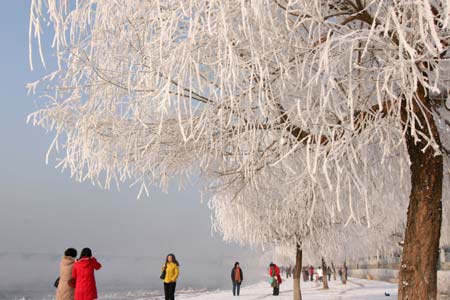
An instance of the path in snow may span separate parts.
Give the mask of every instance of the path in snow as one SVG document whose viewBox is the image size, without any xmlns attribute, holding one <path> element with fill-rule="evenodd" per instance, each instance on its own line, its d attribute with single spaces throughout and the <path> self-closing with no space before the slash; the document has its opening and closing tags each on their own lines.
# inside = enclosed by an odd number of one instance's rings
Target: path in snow
<svg viewBox="0 0 450 300">
<path fill-rule="evenodd" d="M 351 278 L 347 285 L 344 285 L 338 281 L 331 281 L 329 290 L 323 290 L 321 284 L 310 282 L 301 282 L 303 300 L 393 300 L 397 300 L 397 285 L 390 283 L 377 281 L 373 281 Z M 204 292 L 202 293 L 185 295 L 181 294 L 177 295 L 177 299 L 204 300 L 263 300 L 267 299 L 282 300 L 291 300 L 293 297 L 293 284 L 292 280 L 285 280 L 281 286 L 279 297 L 271 296 L 272 290 L 268 283 L 264 282 L 248 286 L 242 286 L 240 297 L 233 297 L 231 290 L 227 291 Z M 385 296 L 385 292 L 390 294 L 390 296 Z"/>
<path fill-rule="evenodd" d="M 345 286 L 338 281 L 331 281 L 329 290 L 322 290 L 322 283 L 306 282 L 301 282 L 302 296 L 302 300 L 393 300 L 397 300 L 397 285 L 391 283 L 376 281 L 372 281 L 352 278 Z M 267 299 L 290 300 L 293 298 L 293 287 L 292 280 L 285 280 L 280 289 L 280 295 L 277 297 L 272 296 L 272 289 L 268 283 L 264 282 L 249 286 L 242 286 L 241 295 L 239 298 L 233 297 L 231 291 L 225 291 L 196 295 L 191 295 L 185 298 L 180 296 L 179 299 L 212 300 L 239 299 L 240 300 L 262 300 Z M 390 296 L 385 296 L 385 292 L 390 294 Z"/>
</svg>

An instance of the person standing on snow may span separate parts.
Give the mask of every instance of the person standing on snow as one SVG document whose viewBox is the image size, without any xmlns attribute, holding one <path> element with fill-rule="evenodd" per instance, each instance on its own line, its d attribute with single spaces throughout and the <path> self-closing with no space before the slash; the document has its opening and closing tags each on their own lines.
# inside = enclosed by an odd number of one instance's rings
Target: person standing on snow
<svg viewBox="0 0 450 300">
<path fill-rule="evenodd" d="M 165 300 L 174 300 L 175 298 L 174 293 L 175 295 L 176 283 L 177 279 L 179 275 L 179 263 L 173 253 L 167 255 L 165 264 L 163 267 L 163 274 L 165 271 L 165 275 L 163 279 L 164 284 L 164 288 Z"/>
<path fill-rule="evenodd" d="M 74 300 L 74 282 L 72 279 L 72 271 L 75 261 L 77 254 L 77 250 L 73 248 L 69 248 L 65 250 L 64 255 L 61 259 L 60 264 L 59 282 L 57 288 L 55 299 L 58 300 Z"/>
<path fill-rule="evenodd" d="M 286 268 L 286 278 L 288 278 L 292 276 L 292 268 L 293 267 L 289 266 L 287 267 Z"/>
<path fill-rule="evenodd" d="M 233 296 L 239 296 L 240 294 L 240 286 L 243 280 L 243 273 L 241 268 L 240 267 L 239 262 L 235 262 L 234 267 L 231 272 L 231 278 L 233 285 Z"/>
<path fill-rule="evenodd" d="M 314 280 L 313 276 L 314 278 L 314 268 L 311 264 L 309 268 L 310 281 L 313 281 Z"/>
<path fill-rule="evenodd" d="M 75 282 L 75 287 L 74 300 L 92 300 L 97 299 L 97 291 L 95 278 L 94 273 L 95 270 L 99 270 L 101 268 L 101 264 L 92 255 L 92 251 L 88 248 L 84 248 L 81 252 L 80 259 L 76 261 L 73 267 L 72 272 L 72 277 Z"/>
<path fill-rule="evenodd" d="M 273 294 L 274 296 L 278 296 L 279 294 L 279 286 L 282 282 L 280 274 L 280 270 L 278 266 L 275 264 L 274 263 L 270 263 L 270 265 L 269 274 L 272 279 L 271 285 L 273 288 Z"/>
<path fill-rule="evenodd" d="M 319 266 L 317 270 L 317 275 L 316 282 L 318 281 L 322 282 L 323 280 L 323 271 L 320 266 Z"/>
<path fill-rule="evenodd" d="M 309 278 L 309 273 L 307 265 L 305 268 L 304 266 L 302 270 L 303 278 L 304 282 L 307 282 Z"/>
<path fill-rule="evenodd" d="M 331 277 L 332 271 L 329 265 L 327 268 L 327 274 L 329 283 L 331 281 Z"/>
</svg>

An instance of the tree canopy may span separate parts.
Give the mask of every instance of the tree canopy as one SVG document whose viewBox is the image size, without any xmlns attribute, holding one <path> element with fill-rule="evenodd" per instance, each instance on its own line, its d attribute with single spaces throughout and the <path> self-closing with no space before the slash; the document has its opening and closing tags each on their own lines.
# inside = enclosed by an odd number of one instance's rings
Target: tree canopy
<svg viewBox="0 0 450 300">
<path fill-rule="evenodd" d="M 450 102 L 448 98 L 450 30 L 450 6 L 448 1 L 422 0 L 413 1 L 391 0 L 372 1 L 364 0 L 256 0 L 242 1 L 232 0 L 98 1 L 32 0 L 30 21 L 30 48 L 35 37 L 40 46 L 43 23 L 50 23 L 54 30 L 53 45 L 58 67 L 43 79 L 29 85 L 30 90 L 39 92 L 46 99 L 41 108 L 29 116 L 32 123 L 57 132 L 51 148 L 64 150 L 59 166 L 66 168 L 79 180 L 91 180 L 108 188 L 112 182 L 130 181 L 142 183 L 142 190 L 147 190 L 148 183 L 166 186 L 170 177 L 188 178 L 192 173 L 201 176 L 205 188 L 231 202 L 234 196 L 227 191 L 238 193 L 247 189 L 265 191 L 274 176 L 285 176 L 292 182 L 314 186 L 324 203 L 321 207 L 323 212 L 347 213 L 345 221 L 374 226 L 372 214 L 383 213 L 395 203 L 406 203 L 411 189 L 410 201 L 420 203 L 427 198 L 427 188 L 434 191 L 433 209 L 415 206 L 424 211 L 433 210 L 435 225 L 424 225 L 425 219 L 419 218 L 419 227 L 433 227 L 432 240 L 440 240 L 442 175 L 448 174 Z M 294 200 L 302 208 L 312 210 L 311 194 L 299 191 Z M 420 172 L 419 167 L 433 157 L 432 172 Z M 407 236 L 414 235 L 413 217 L 408 215 Z"/>
</svg>

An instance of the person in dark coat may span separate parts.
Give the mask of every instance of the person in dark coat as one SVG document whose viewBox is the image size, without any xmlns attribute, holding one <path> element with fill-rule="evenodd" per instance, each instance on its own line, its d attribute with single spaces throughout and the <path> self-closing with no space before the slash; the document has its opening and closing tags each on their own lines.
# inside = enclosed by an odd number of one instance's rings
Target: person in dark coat
<svg viewBox="0 0 450 300">
<path fill-rule="evenodd" d="M 304 267 L 302 271 L 303 275 L 303 278 L 304 282 L 307 282 L 309 278 L 309 272 L 307 267 Z"/>
<path fill-rule="evenodd" d="M 243 273 L 241 268 L 240 267 L 239 262 L 235 262 L 234 266 L 231 272 L 231 278 L 233 286 L 233 296 L 239 296 L 240 294 L 240 287 L 243 280 Z"/>
<path fill-rule="evenodd" d="M 72 272 L 72 277 L 75 281 L 75 287 L 74 300 L 92 300 L 97 299 L 97 291 L 95 277 L 93 271 L 101 269 L 101 265 L 92 254 L 91 250 L 88 248 L 84 248 L 81 252 L 80 259 L 76 261 L 73 267 Z"/>
<path fill-rule="evenodd" d="M 286 278 L 288 278 L 292 276 L 292 272 L 293 270 L 291 266 L 287 266 L 289 267 L 286 267 L 285 272 L 286 270 Z"/>
</svg>

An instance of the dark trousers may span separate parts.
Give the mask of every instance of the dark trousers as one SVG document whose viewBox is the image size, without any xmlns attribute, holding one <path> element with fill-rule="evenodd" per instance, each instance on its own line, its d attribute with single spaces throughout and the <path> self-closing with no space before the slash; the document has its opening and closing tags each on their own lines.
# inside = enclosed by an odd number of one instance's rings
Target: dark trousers
<svg viewBox="0 0 450 300">
<path fill-rule="evenodd" d="M 279 287 L 274 287 L 273 290 L 273 294 L 274 296 L 278 296 L 279 294 Z"/>
<path fill-rule="evenodd" d="M 241 283 L 235 282 L 233 282 L 233 295 L 236 296 L 236 295 L 239 296 L 240 294 L 240 287 Z"/>
<path fill-rule="evenodd" d="M 164 281 L 164 286 L 165 300 L 175 300 L 175 298 L 174 293 L 175 295 L 176 282 L 166 283 Z"/>
<path fill-rule="evenodd" d="M 313 274 L 310 274 L 310 281 L 313 281 Z"/>
</svg>

